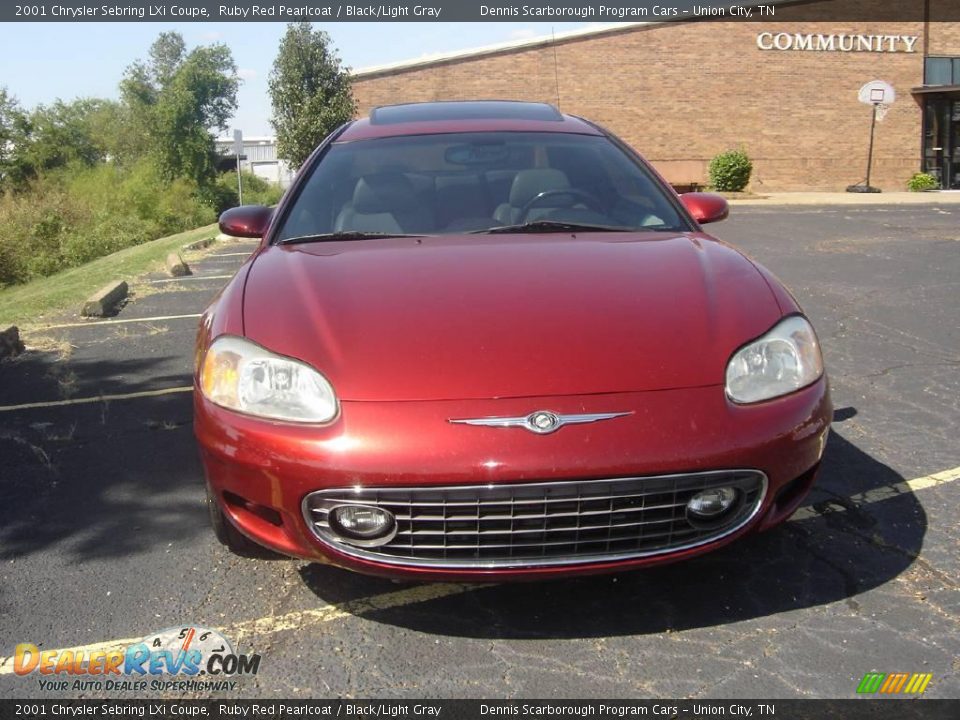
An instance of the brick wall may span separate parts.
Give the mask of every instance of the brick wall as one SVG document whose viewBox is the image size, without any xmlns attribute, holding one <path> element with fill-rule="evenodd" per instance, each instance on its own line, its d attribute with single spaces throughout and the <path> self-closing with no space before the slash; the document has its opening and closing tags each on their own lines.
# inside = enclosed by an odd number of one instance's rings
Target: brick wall
<svg viewBox="0 0 960 720">
<path fill-rule="evenodd" d="M 871 109 L 857 102 L 857 89 L 871 79 L 885 79 L 897 89 L 899 99 L 877 129 L 873 183 L 888 190 L 901 189 L 920 164 L 921 112 L 909 89 L 923 84 L 923 22 L 799 23 L 778 12 L 777 20 L 763 23 L 723 22 L 670 23 L 625 29 L 538 46 L 356 77 L 354 89 L 361 115 L 376 105 L 412 101 L 497 98 L 558 102 L 564 111 L 582 115 L 605 126 L 639 150 L 673 182 L 705 181 L 707 160 L 722 150 L 743 145 L 754 161 L 753 190 L 840 190 L 864 177 Z M 757 47 L 757 34 L 763 31 L 919 35 L 915 53 L 764 51 Z M 939 53 L 960 54 L 960 32 L 956 24 L 931 24 L 929 45 Z"/>
<path fill-rule="evenodd" d="M 960 23 L 932 22 L 929 26 L 929 38 L 928 55 L 949 55 L 960 56 Z M 936 17 L 936 3 L 954 3 L 958 0 L 933 0 L 934 6 L 931 11 L 932 17 Z"/>
</svg>

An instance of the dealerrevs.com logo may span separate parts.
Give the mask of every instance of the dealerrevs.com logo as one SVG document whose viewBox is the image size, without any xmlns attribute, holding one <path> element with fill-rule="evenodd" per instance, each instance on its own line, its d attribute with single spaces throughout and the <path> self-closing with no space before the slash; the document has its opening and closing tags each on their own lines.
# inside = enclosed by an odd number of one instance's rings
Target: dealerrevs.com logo
<svg viewBox="0 0 960 720">
<path fill-rule="evenodd" d="M 258 674 L 261 658 L 259 654 L 237 654 L 227 639 L 218 631 L 196 626 L 186 626 L 162 630 L 124 648 L 106 649 L 90 649 L 42 650 L 33 643 L 20 643 L 15 647 L 14 672 L 21 676 L 37 675 L 41 689 L 55 691 L 77 690 L 138 691 L 150 690 L 171 691 L 219 691 L 236 689 L 238 676 Z"/>
</svg>

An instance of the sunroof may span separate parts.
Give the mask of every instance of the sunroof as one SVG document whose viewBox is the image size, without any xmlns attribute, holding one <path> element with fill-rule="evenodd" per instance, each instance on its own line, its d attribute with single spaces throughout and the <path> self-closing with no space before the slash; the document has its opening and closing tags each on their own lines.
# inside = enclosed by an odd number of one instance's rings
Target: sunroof
<svg viewBox="0 0 960 720">
<path fill-rule="evenodd" d="M 562 121 L 563 117 L 555 107 L 544 103 L 497 101 L 453 101 L 449 102 L 432 102 L 416 103 L 379 107 L 372 110 L 370 114 L 371 124 L 380 125 L 421 122 L 484 119 L 508 119 L 546 121 Z"/>
</svg>

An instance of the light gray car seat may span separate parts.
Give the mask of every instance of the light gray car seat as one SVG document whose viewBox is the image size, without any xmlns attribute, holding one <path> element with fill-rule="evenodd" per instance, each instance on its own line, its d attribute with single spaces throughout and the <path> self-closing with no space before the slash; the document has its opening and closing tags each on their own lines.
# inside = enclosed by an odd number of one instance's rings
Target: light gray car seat
<svg viewBox="0 0 960 720">
<path fill-rule="evenodd" d="M 426 232 L 432 230 L 432 214 L 418 195 L 412 181 L 404 174 L 398 172 L 366 175 L 357 180 L 351 202 L 347 203 L 338 215 L 335 224 L 335 231 L 349 231 L 399 233 L 409 233 Z"/>
<path fill-rule="evenodd" d="M 543 192 L 553 190 L 561 190 L 569 188 L 570 184 L 566 174 L 559 170 L 547 168 L 525 170 L 518 172 L 513 180 L 510 191 L 509 201 L 498 206 L 494 216 L 501 225 L 512 225 L 521 222 L 521 213 L 526 204 Z M 558 194 L 542 201 L 530 209 L 525 221 L 530 222 L 541 218 L 557 208 L 569 208 L 576 200 L 574 196 Z"/>
</svg>

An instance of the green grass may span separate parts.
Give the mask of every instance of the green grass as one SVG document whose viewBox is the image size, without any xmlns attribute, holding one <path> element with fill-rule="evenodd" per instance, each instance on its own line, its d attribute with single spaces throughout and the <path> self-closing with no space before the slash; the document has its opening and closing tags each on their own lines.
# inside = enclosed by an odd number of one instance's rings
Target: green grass
<svg viewBox="0 0 960 720">
<path fill-rule="evenodd" d="M 114 280 L 125 280 L 130 284 L 139 275 L 162 268 L 167 254 L 190 242 L 214 236 L 218 233 L 216 224 L 203 227 L 130 247 L 81 266 L 23 284 L 0 290 L 0 329 L 13 325 L 23 326 L 42 325 L 48 316 L 70 310 L 78 313 L 83 301 L 101 287 Z"/>
</svg>

